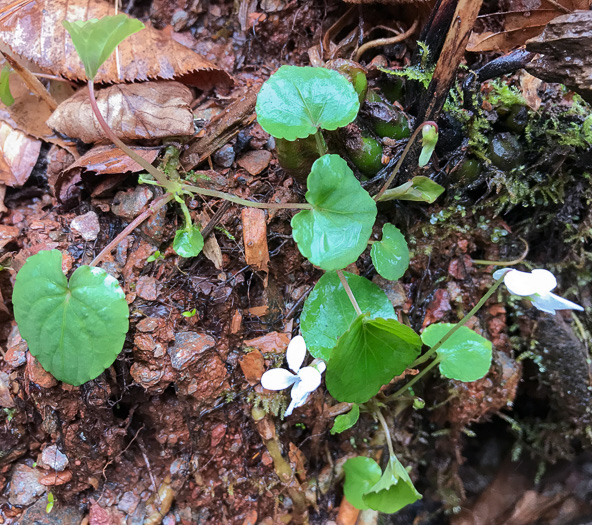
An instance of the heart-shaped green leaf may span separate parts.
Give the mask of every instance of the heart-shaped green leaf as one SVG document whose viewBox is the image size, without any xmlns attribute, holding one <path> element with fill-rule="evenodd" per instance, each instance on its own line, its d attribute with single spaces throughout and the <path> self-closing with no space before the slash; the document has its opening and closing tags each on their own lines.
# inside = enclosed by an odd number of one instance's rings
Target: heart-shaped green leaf
<svg viewBox="0 0 592 525">
<path fill-rule="evenodd" d="M 175 237 L 173 243 L 173 248 L 178 255 L 185 258 L 189 258 L 197 256 L 202 251 L 204 244 L 204 240 L 202 235 L 198 228 L 190 224 L 188 227 L 176 231 Z"/>
<path fill-rule="evenodd" d="M 334 424 L 330 431 L 332 435 L 343 432 L 348 429 L 354 426 L 357 422 L 359 418 L 360 412 L 358 404 L 353 404 L 352 408 L 348 413 L 340 415 L 335 418 Z"/>
<path fill-rule="evenodd" d="M 74 46 L 85 68 L 88 79 L 93 80 L 101 66 L 121 42 L 131 35 L 141 30 L 145 27 L 143 23 L 124 14 L 119 14 L 114 16 L 106 16 L 99 20 L 93 19 L 86 21 L 62 21 L 63 26 L 71 36 Z"/>
<path fill-rule="evenodd" d="M 400 186 L 385 191 L 382 196 L 378 199 L 380 202 L 397 199 L 402 200 L 422 202 L 433 203 L 446 189 L 426 176 L 416 176 L 410 181 Z"/>
<path fill-rule="evenodd" d="M 339 338 L 337 345 L 333 350 L 327 366 L 326 379 L 327 389 L 336 400 L 347 402 L 364 403 L 377 394 L 381 387 L 397 375 L 402 374 L 418 355 L 421 347 L 421 339 L 412 329 L 392 319 L 369 319 L 364 315 L 360 315 L 352 324 L 349 330 Z"/>
<path fill-rule="evenodd" d="M 439 366 L 441 374 L 449 378 L 465 382 L 475 381 L 483 377 L 488 373 L 492 359 L 492 343 L 472 330 L 463 326 L 450 337 L 436 352 L 440 360 Z M 428 326 L 421 335 L 423 342 L 431 347 L 440 341 L 455 325 L 447 323 L 439 323 Z"/>
<path fill-rule="evenodd" d="M 336 272 L 327 272 L 319 280 L 305 302 L 300 320 L 301 331 L 309 351 L 314 357 L 328 361 L 332 350 L 336 345 L 338 338 L 344 334 L 355 319 L 357 315 Z M 395 311 L 384 291 L 366 278 L 347 272 L 343 273 L 362 312 L 368 314 L 369 319 L 378 318 L 396 318 Z"/>
<path fill-rule="evenodd" d="M 305 138 L 321 129 L 332 130 L 345 126 L 354 120 L 359 110 L 358 95 L 349 81 L 336 71 L 318 67 L 301 67 L 284 65 L 265 82 L 258 94 L 256 107 L 257 119 L 262 128 L 276 138 L 283 138 L 292 141 L 299 138 Z"/>
<path fill-rule="evenodd" d="M 405 272 L 409 265 L 409 252 L 406 240 L 398 228 L 388 223 L 383 226 L 383 232 L 382 240 L 378 242 L 373 242 L 371 250 L 371 257 L 377 272 L 386 279 L 393 280 L 398 280 Z"/>
<path fill-rule="evenodd" d="M 422 497 L 420 493 L 416 490 L 406 470 L 396 457 L 393 454 L 389 459 L 387 466 L 379 481 L 365 492 L 363 496 L 363 501 L 369 508 L 385 513 L 395 513 L 407 505 L 413 503 Z"/>
<path fill-rule="evenodd" d="M 325 155 L 315 161 L 307 181 L 308 189 L 305 198 L 312 206 L 312 210 L 305 210 L 292 217 L 293 236 L 302 255 L 315 265 L 327 270 L 335 270 L 344 268 L 356 260 L 366 247 L 371 234 L 377 211 L 375 202 L 361 186 L 344 160 L 337 155 Z"/>
<path fill-rule="evenodd" d="M 370 508 L 363 502 L 363 495 L 380 480 L 382 474 L 380 466 L 372 459 L 367 457 L 359 456 L 347 460 L 344 465 L 345 478 L 344 489 L 344 494 L 349 503 L 360 510 L 364 510 Z"/>
<path fill-rule="evenodd" d="M 5 65 L 0 73 L 0 99 L 5 106 L 10 106 L 14 103 L 14 99 L 10 90 L 9 80 L 10 76 L 11 70 L 10 66 Z"/>
<path fill-rule="evenodd" d="M 22 337 L 27 341 L 30 351 L 39 361 L 41 365 L 57 379 L 72 385 L 79 385 L 95 378 L 111 365 L 121 350 L 129 327 L 128 319 L 129 311 L 125 296 L 118 282 L 104 270 L 96 267 L 80 266 L 73 274 L 69 282 L 62 271 L 62 255 L 58 250 L 40 252 L 29 258 L 17 275 L 13 294 L 14 314 Z"/>
</svg>

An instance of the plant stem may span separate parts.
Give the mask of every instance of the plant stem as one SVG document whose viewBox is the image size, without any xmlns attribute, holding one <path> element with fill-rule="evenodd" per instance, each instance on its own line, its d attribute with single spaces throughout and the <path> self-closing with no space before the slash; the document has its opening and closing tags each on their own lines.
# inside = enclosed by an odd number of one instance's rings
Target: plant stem
<svg viewBox="0 0 592 525">
<path fill-rule="evenodd" d="M 100 111 L 96 100 L 93 81 L 89 79 L 88 84 L 90 105 L 101 127 L 105 134 L 113 143 L 133 160 L 153 176 L 160 184 L 164 188 L 169 192 L 174 193 L 177 189 L 175 184 L 168 180 L 165 174 L 153 166 L 142 157 L 135 152 L 119 139 L 104 119 Z"/>
<path fill-rule="evenodd" d="M 343 274 L 342 270 L 337 270 L 337 273 L 342 284 L 358 316 L 362 314 L 362 312 L 345 277 Z"/>
<path fill-rule="evenodd" d="M 327 153 L 328 149 L 326 143 L 322 134 L 320 130 L 317 130 L 316 134 L 315 132 L 315 137 L 317 149 L 318 152 L 321 157 Z"/>
<path fill-rule="evenodd" d="M 504 266 L 512 266 L 518 264 L 523 261 L 526 257 L 529 251 L 529 246 L 527 241 L 522 238 L 518 238 L 525 244 L 525 249 L 520 257 L 514 260 L 510 261 L 495 261 L 487 260 L 471 259 L 474 264 L 490 265 Z"/>
<path fill-rule="evenodd" d="M 240 198 L 236 196 L 215 190 L 208 189 L 190 185 L 182 184 L 181 189 L 188 192 L 208 196 L 220 198 L 240 205 L 263 209 L 312 209 L 311 205 L 307 203 L 288 203 L 284 204 L 268 203 L 261 203 Z"/>
<path fill-rule="evenodd" d="M 387 397 L 388 401 L 394 400 L 405 392 L 429 372 L 433 368 L 440 362 L 440 358 L 436 358 L 430 363 L 420 372 L 402 387 L 395 392 L 391 395 Z"/>
<path fill-rule="evenodd" d="M 460 321 L 448 332 L 426 353 L 415 361 L 411 366 L 414 367 L 428 360 L 431 356 L 435 354 L 440 347 L 458 330 L 465 325 L 467 321 L 479 311 L 479 310 L 503 282 L 504 276 L 503 276 L 498 279 L 483 297 L 479 301 L 471 311 L 465 315 L 461 321 Z"/>
<path fill-rule="evenodd" d="M 149 217 L 155 213 L 174 198 L 173 194 L 167 193 L 152 203 L 149 208 L 139 215 L 103 249 L 91 262 L 89 266 L 95 266 L 114 248 L 137 227 Z"/>
<path fill-rule="evenodd" d="M 386 421 L 379 408 L 375 413 L 376 417 L 380 422 L 383 428 L 385 434 L 390 456 L 395 456 L 392 443 L 390 432 Z"/>
<path fill-rule="evenodd" d="M 393 181 L 396 176 L 408 153 L 416 139 L 419 134 L 425 125 L 429 125 L 434 126 L 437 131 L 438 127 L 434 121 L 426 121 L 419 125 L 411 136 L 404 149 L 399 160 L 395 166 L 393 171 L 387 180 L 378 193 L 374 196 L 374 200 L 378 202 L 383 194 L 389 187 Z"/>
</svg>

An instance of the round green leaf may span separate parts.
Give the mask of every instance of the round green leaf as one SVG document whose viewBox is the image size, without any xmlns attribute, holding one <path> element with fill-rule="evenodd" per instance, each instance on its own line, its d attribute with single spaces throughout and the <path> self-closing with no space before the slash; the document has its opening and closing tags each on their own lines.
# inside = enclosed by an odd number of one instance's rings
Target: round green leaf
<svg viewBox="0 0 592 525">
<path fill-rule="evenodd" d="M 315 161 L 307 181 L 308 189 L 305 198 L 313 206 L 312 210 L 304 210 L 293 217 L 291 222 L 294 238 L 302 255 L 315 265 L 327 270 L 335 270 L 344 268 L 357 259 L 366 247 L 371 234 L 377 211 L 375 202 L 361 186 L 344 160 L 337 155 L 325 155 Z"/>
<path fill-rule="evenodd" d="M 405 272 L 409 265 L 409 252 L 406 240 L 398 228 L 388 223 L 383 226 L 383 232 L 382 240 L 378 242 L 373 242 L 371 250 L 371 257 L 374 265 L 378 273 L 386 279 L 393 280 L 398 280 Z"/>
<path fill-rule="evenodd" d="M 492 343 L 467 327 L 463 326 L 448 339 L 436 352 L 440 360 L 439 366 L 441 374 L 449 378 L 465 382 L 475 381 L 483 377 L 488 373 L 492 359 Z M 445 336 L 455 325 L 447 323 L 439 323 L 428 326 L 421 335 L 423 342 L 429 346 L 433 346 Z"/>
<path fill-rule="evenodd" d="M 360 510 L 364 510 L 370 508 L 363 502 L 363 495 L 380 480 L 382 472 L 377 462 L 367 457 L 359 456 L 347 460 L 344 465 L 345 478 L 344 489 L 344 494 L 349 503 Z"/>
<path fill-rule="evenodd" d="M 199 229 L 191 225 L 188 228 L 177 230 L 173 243 L 173 248 L 178 255 L 185 258 L 189 258 L 197 256 L 202 251 L 204 244 L 204 239 Z"/>
<path fill-rule="evenodd" d="M 330 432 L 332 435 L 343 432 L 348 429 L 354 426 L 357 422 L 359 418 L 360 412 L 359 405 L 353 404 L 352 408 L 348 413 L 340 415 L 335 418 L 334 424 Z"/>
<path fill-rule="evenodd" d="M 395 513 L 407 505 L 413 503 L 422 497 L 420 493 L 416 490 L 406 470 L 395 456 L 390 456 L 387 466 L 379 481 L 373 486 L 368 489 L 363 496 L 363 503 L 372 509 L 385 513 Z"/>
<path fill-rule="evenodd" d="M 292 141 L 316 133 L 318 129 L 334 130 L 347 125 L 355 119 L 359 110 L 359 102 L 357 94 L 349 81 L 336 71 L 318 67 L 301 67 L 283 65 L 265 82 L 258 94 L 256 107 L 257 119 L 262 128 L 276 138 L 282 138 Z"/>
<path fill-rule="evenodd" d="M 314 357 L 328 361 L 332 350 L 336 345 L 338 338 L 342 336 L 353 322 L 357 315 L 338 276 L 335 272 L 327 272 L 319 280 L 305 302 L 300 320 L 301 330 L 309 351 Z M 347 272 L 343 273 L 362 312 L 368 314 L 369 319 L 378 318 L 396 318 L 394 309 L 386 294 L 376 285 L 367 279 Z"/>
<path fill-rule="evenodd" d="M 352 324 L 349 330 L 339 338 L 337 345 L 333 350 L 327 365 L 326 380 L 327 387 L 332 396 L 339 401 L 347 402 L 364 403 L 377 394 L 381 387 L 397 375 L 402 374 L 418 355 L 421 347 L 420 337 L 410 328 L 392 319 L 369 319 L 361 314 Z"/>
<path fill-rule="evenodd" d="M 62 272 L 62 255 L 58 250 L 40 252 L 29 258 L 17 275 L 13 294 L 14 314 L 21 336 L 27 341 L 31 354 L 37 358 L 42 366 L 58 380 L 77 386 L 95 378 L 111 365 L 121 350 L 129 327 L 128 319 L 129 311 L 125 296 L 118 282 L 104 270 L 96 267 L 80 266 L 73 274 L 69 282 Z"/>
</svg>

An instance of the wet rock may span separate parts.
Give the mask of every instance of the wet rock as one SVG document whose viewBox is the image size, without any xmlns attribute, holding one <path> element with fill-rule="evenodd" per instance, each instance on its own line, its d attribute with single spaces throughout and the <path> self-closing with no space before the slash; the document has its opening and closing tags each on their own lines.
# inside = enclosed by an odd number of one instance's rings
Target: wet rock
<svg viewBox="0 0 592 525">
<path fill-rule="evenodd" d="M 91 506 L 89 514 L 89 525 L 119 525 L 125 522 L 125 517 L 116 509 L 112 507 L 104 508 L 94 502 Z"/>
<path fill-rule="evenodd" d="M 247 153 L 239 159 L 238 164 L 252 175 L 258 175 L 268 166 L 272 158 L 272 152 L 265 150 L 257 150 L 255 151 L 251 151 Z"/>
<path fill-rule="evenodd" d="M 47 467 L 59 472 L 63 471 L 69 465 L 69 461 L 66 455 L 60 451 L 57 445 L 52 445 L 43 450 L 41 458 L 40 466 Z"/>
<path fill-rule="evenodd" d="M 20 230 L 16 227 L 12 226 L 0 225 L 0 249 L 10 242 L 14 241 L 18 238 Z"/>
<path fill-rule="evenodd" d="M 405 304 L 407 297 L 406 291 L 404 285 L 398 281 L 390 281 L 378 275 L 373 277 L 372 282 L 381 288 L 385 293 L 392 304 L 394 308 L 402 308 Z"/>
<path fill-rule="evenodd" d="M 28 346 L 21 336 L 16 323 L 15 323 L 12 328 L 7 340 L 7 350 L 4 356 L 4 361 L 9 364 L 12 368 L 16 368 L 26 363 L 26 354 Z"/>
<path fill-rule="evenodd" d="M 150 301 L 155 301 L 158 296 L 158 288 L 156 279 L 154 277 L 146 276 L 142 276 L 137 280 L 136 291 L 139 298 Z"/>
<path fill-rule="evenodd" d="M 291 333 L 273 332 L 269 332 L 268 334 L 252 339 L 244 341 L 244 346 L 257 349 L 264 354 L 267 353 L 281 353 L 285 352 L 290 341 L 291 337 Z"/>
<path fill-rule="evenodd" d="M 580 10 L 554 18 L 545 28 L 540 35 L 527 41 L 526 46 L 527 51 L 541 54 L 536 59 L 526 66 L 526 70 L 536 77 L 548 82 L 555 82 L 564 84 L 569 88 L 577 92 L 588 102 L 592 102 L 592 11 Z"/>
<path fill-rule="evenodd" d="M 144 186 L 138 186 L 133 190 L 129 190 L 125 192 L 121 191 L 116 194 L 113 202 L 112 209 L 114 214 L 128 220 L 134 219 L 143 209 L 149 202 L 153 196 L 152 192 Z"/>
<path fill-rule="evenodd" d="M 100 231 L 100 226 L 98 217 L 96 213 L 92 211 L 76 217 L 71 221 L 70 226 L 71 230 L 78 234 L 86 241 L 92 241 L 96 240 Z"/>
<path fill-rule="evenodd" d="M 44 476 L 39 479 L 39 483 L 45 486 L 56 486 L 63 485 L 71 481 L 73 475 L 71 470 L 65 470 L 62 472 L 52 472 Z"/>
<path fill-rule="evenodd" d="M 132 515 L 136 509 L 140 501 L 140 497 L 129 491 L 124 493 L 122 497 L 117 506 L 118 509 L 127 515 Z"/>
<path fill-rule="evenodd" d="M 175 342 L 173 346 L 168 349 L 172 365 L 177 370 L 182 370 L 190 366 L 202 357 L 203 353 L 215 346 L 215 341 L 212 337 L 205 334 L 200 334 L 196 332 L 180 332 L 175 335 Z"/>
<path fill-rule="evenodd" d="M 57 380 L 48 372 L 45 370 L 39 362 L 32 354 L 28 353 L 27 356 L 27 362 L 26 373 L 28 376 L 29 380 L 43 388 L 51 388 L 57 384 Z"/>
<path fill-rule="evenodd" d="M 165 206 L 160 209 L 141 225 L 140 230 L 157 243 L 161 243 L 164 237 L 166 222 L 167 207 Z"/>
<path fill-rule="evenodd" d="M 258 350 L 255 350 L 242 357 L 239 364 L 247 382 L 252 386 L 256 384 L 260 381 L 261 377 L 265 371 L 265 364 L 263 356 Z"/>
<path fill-rule="evenodd" d="M 130 369 L 130 373 L 135 382 L 146 389 L 156 386 L 164 376 L 164 370 L 154 370 L 140 363 L 134 363 Z"/>
<path fill-rule="evenodd" d="M 227 144 L 214 153 L 212 157 L 214 162 L 219 166 L 225 168 L 231 167 L 235 159 L 235 154 L 234 149 L 231 144 Z"/>
<path fill-rule="evenodd" d="M 11 505 L 22 506 L 27 506 L 31 504 L 42 494 L 47 490 L 39 481 L 43 473 L 24 464 L 18 464 L 13 471 L 10 484 L 9 501 Z"/>
<path fill-rule="evenodd" d="M 7 408 L 11 408 L 15 406 L 14 401 L 10 392 L 10 380 L 9 375 L 3 372 L 0 372 L 0 407 Z"/>
<path fill-rule="evenodd" d="M 159 327 L 160 323 L 158 318 L 151 317 L 147 317 L 138 322 L 136 326 L 137 331 L 141 332 L 146 333 L 154 332 Z"/>
<path fill-rule="evenodd" d="M 217 354 L 214 353 L 200 363 L 198 376 L 192 377 L 188 383 L 184 382 L 178 384 L 180 394 L 185 395 L 190 395 L 200 401 L 205 401 L 210 400 L 220 395 L 222 391 L 228 387 L 227 379 L 228 373 L 224 364 Z"/>
<path fill-rule="evenodd" d="M 55 504 L 50 514 L 46 513 L 47 499 L 41 498 L 33 505 L 26 510 L 21 517 L 18 525 L 79 525 L 83 517 L 82 512 L 75 507 L 66 507 L 59 502 Z"/>
</svg>

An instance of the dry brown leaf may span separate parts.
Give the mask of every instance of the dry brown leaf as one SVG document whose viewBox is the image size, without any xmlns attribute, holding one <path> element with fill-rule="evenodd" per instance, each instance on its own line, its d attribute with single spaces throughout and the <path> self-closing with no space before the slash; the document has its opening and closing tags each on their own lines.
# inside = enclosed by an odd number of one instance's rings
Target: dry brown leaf
<svg viewBox="0 0 592 525">
<path fill-rule="evenodd" d="M 0 38 L 14 53 L 31 61 L 45 71 L 73 80 L 86 80 L 84 69 L 68 34 L 62 25 L 62 20 L 76 21 L 115 15 L 114 2 L 105 0 L 22 0 L 20 9 L 13 9 L 2 20 L 0 27 Z M 95 80 L 100 83 L 128 82 L 155 79 L 177 79 L 205 90 L 217 85 L 232 85 L 230 75 L 188 48 L 174 41 L 168 33 L 148 27 L 123 41 L 118 47 L 120 61 L 121 77 L 117 72 L 115 52 L 101 67 Z M 13 0 L 0 0 L 0 8 L 9 6 Z"/>
<path fill-rule="evenodd" d="M 243 237 L 246 262 L 255 269 L 266 272 L 268 271 L 269 255 L 267 242 L 265 212 L 262 210 L 254 208 L 244 208 L 241 212 L 243 231 Z"/>
<path fill-rule="evenodd" d="M 47 102 L 29 91 L 29 89 L 17 74 L 11 74 L 9 78 L 9 83 L 11 92 L 15 100 L 14 104 L 8 107 L 0 102 L 0 120 L 7 123 L 12 127 L 36 138 L 59 146 L 75 154 L 74 142 L 64 140 L 60 138 L 47 126 L 46 121 L 51 115 L 52 111 Z M 2 59 L 0 66 L 5 63 Z"/>
<path fill-rule="evenodd" d="M 503 30 L 499 32 L 486 31 L 481 33 L 473 33 L 467 46 L 467 51 L 474 52 L 485 52 L 489 51 L 508 52 L 525 44 L 527 40 L 540 34 L 551 20 L 570 11 L 581 9 L 588 9 L 590 5 L 590 0 L 558 0 L 556 3 L 542 0 L 535 9 L 528 9 L 524 6 L 511 6 L 519 9 L 483 15 L 478 17 L 479 21 L 483 22 L 488 26 L 502 26 Z"/>
<path fill-rule="evenodd" d="M 29 177 L 37 161 L 40 152 L 41 142 L 2 122 L 0 126 L 0 182 L 11 187 L 19 187 L 25 184 Z"/>
<path fill-rule="evenodd" d="M 486 32 L 477 34 L 473 33 L 469 39 L 469 43 L 467 47 L 467 51 L 474 52 L 478 52 L 495 51 L 504 53 L 521 46 L 529 39 L 541 33 L 545 26 L 540 24 L 539 26 L 527 27 L 518 30 L 499 32 L 501 33 Z"/>
<path fill-rule="evenodd" d="M 119 138 L 126 140 L 151 139 L 171 136 L 192 135 L 194 131 L 192 110 L 189 105 L 192 100 L 191 90 L 181 83 L 165 81 L 156 81 L 136 84 L 115 85 L 97 92 L 97 102 L 102 115 Z M 50 127 L 63 134 L 90 143 L 105 140 L 105 136 L 94 115 L 88 97 L 88 89 L 85 87 L 59 106 L 47 122 Z"/>
<path fill-rule="evenodd" d="M 540 79 L 535 77 L 526 71 L 523 71 L 520 76 L 520 85 L 522 94 L 526 101 L 529 107 L 535 111 L 539 109 L 542 102 L 538 94 L 538 90 L 542 83 Z"/>
<path fill-rule="evenodd" d="M 121 174 L 130 172 L 136 173 L 144 169 L 116 146 L 110 145 L 99 145 L 94 147 L 72 164 L 64 171 L 80 168 L 86 171 L 91 171 L 99 175 Z M 151 164 L 156 158 L 160 148 L 130 148 Z"/>
</svg>

